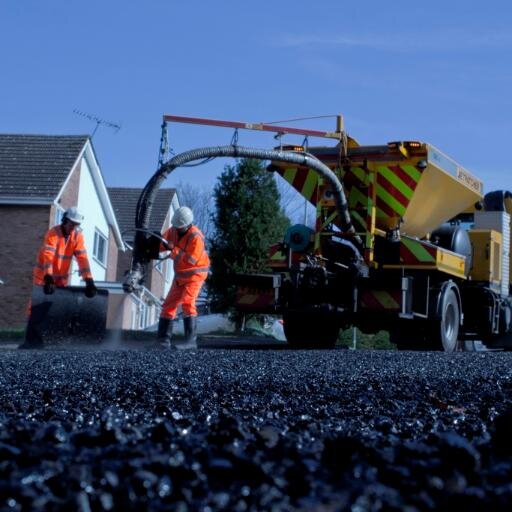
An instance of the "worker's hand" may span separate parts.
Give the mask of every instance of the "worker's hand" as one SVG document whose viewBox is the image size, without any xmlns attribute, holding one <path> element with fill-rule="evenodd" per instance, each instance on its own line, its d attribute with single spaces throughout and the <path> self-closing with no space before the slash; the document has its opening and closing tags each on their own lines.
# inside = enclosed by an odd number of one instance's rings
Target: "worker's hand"
<svg viewBox="0 0 512 512">
<path fill-rule="evenodd" d="M 93 298 L 97 293 L 97 289 L 95 285 L 94 280 L 91 278 L 87 278 L 89 279 L 85 279 L 86 286 L 85 287 L 85 296 L 88 298 Z"/>
<path fill-rule="evenodd" d="M 43 290 L 46 295 L 49 295 L 54 293 L 55 289 L 55 283 L 52 275 L 46 274 L 44 277 L 44 281 Z"/>
</svg>

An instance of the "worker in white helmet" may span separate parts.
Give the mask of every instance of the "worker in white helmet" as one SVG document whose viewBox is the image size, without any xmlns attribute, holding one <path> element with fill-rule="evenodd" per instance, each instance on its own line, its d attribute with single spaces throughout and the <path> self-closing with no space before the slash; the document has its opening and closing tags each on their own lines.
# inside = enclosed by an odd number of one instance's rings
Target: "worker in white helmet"
<svg viewBox="0 0 512 512">
<path fill-rule="evenodd" d="M 175 348 L 171 342 L 173 321 L 176 318 L 178 307 L 182 306 L 185 337 L 185 343 L 178 348 L 197 348 L 197 316 L 196 301 L 208 274 L 210 262 L 205 246 L 204 235 L 193 223 L 193 212 L 189 207 L 183 206 L 176 210 L 171 220 L 171 227 L 161 235 L 167 241 L 161 245 L 161 251 L 170 251 L 170 257 L 174 262 L 174 279 L 168 294 L 163 304 L 158 327 L 158 346 L 165 348 Z"/>
<path fill-rule="evenodd" d="M 90 298 L 95 297 L 97 290 L 91 272 L 83 235 L 79 227 L 84 217 L 74 205 L 67 209 L 64 213 L 60 224 L 53 227 L 46 232 L 42 245 L 38 253 L 36 265 L 33 270 L 33 285 L 42 287 L 45 294 L 50 295 L 54 293 L 56 287 L 65 287 L 68 283 L 71 263 L 73 256 L 76 260 L 82 277 L 85 282 L 85 295 Z M 25 342 L 18 348 L 41 348 L 43 344 L 42 336 L 37 327 L 38 323 L 42 320 L 39 316 L 38 311 L 34 311 L 30 304 L 30 312 L 25 335 Z"/>
</svg>

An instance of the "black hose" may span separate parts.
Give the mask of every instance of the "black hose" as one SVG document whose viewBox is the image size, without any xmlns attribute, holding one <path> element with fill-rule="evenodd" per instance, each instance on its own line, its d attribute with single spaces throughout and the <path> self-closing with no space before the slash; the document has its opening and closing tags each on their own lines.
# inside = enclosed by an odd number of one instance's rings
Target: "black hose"
<svg viewBox="0 0 512 512">
<path fill-rule="evenodd" d="M 159 186 L 173 170 L 193 160 L 216 157 L 236 157 L 278 161 L 292 163 L 310 168 L 316 171 L 329 182 L 332 188 L 336 205 L 341 220 L 343 232 L 355 233 L 348 210 L 348 205 L 341 183 L 333 171 L 314 156 L 306 153 L 250 148 L 230 145 L 224 146 L 209 147 L 191 150 L 177 155 L 160 167 L 146 185 L 141 194 L 137 205 L 136 228 L 148 228 L 151 211 Z"/>
<path fill-rule="evenodd" d="M 285 162 L 307 167 L 315 171 L 330 183 L 341 223 L 341 227 L 344 232 L 353 234 L 356 241 L 362 246 L 361 238 L 356 235 L 349 214 L 348 205 L 342 184 L 332 170 L 314 156 L 308 153 L 250 148 L 234 145 L 199 148 L 191 150 L 178 154 L 160 167 L 150 179 L 144 188 L 137 203 L 135 223 L 137 230 L 149 229 L 150 218 L 153 205 L 159 188 L 161 184 L 173 170 L 190 162 L 207 158 L 224 157 L 247 158 Z M 140 273 L 142 264 L 137 247 L 144 243 L 142 231 L 137 231 L 135 238 L 132 265 L 132 270 Z"/>
</svg>

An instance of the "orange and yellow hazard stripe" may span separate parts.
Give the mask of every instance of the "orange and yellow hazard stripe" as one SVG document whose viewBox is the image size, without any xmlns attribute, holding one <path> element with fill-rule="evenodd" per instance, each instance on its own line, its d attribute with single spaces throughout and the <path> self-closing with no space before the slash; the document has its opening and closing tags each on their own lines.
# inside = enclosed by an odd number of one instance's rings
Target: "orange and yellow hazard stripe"
<svg viewBox="0 0 512 512">
<path fill-rule="evenodd" d="M 375 311 L 381 311 L 400 310 L 401 304 L 401 290 L 365 290 L 361 292 L 360 301 L 360 308 Z"/>
<path fill-rule="evenodd" d="M 265 290 L 258 290 L 242 287 L 237 289 L 235 300 L 235 304 L 239 310 L 258 312 L 264 312 L 273 310 L 275 306 L 275 295 L 273 289 Z"/>
</svg>

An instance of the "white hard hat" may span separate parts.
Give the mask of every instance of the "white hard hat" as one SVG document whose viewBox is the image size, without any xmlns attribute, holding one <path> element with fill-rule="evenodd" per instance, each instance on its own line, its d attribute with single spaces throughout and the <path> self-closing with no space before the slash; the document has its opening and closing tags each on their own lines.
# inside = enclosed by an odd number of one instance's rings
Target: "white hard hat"
<svg viewBox="0 0 512 512">
<path fill-rule="evenodd" d="M 174 214 L 171 221 L 172 226 L 178 229 L 181 229 L 187 227 L 193 223 L 194 218 L 192 210 L 188 207 L 184 206 L 177 209 Z"/>
<path fill-rule="evenodd" d="M 77 208 L 78 207 L 73 206 L 73 207 L 68 208 L 65 212 L 63 216 L 63 220 L 67 219 L 74 223 L 79 224 L 84 221 L 84 217 L 81 213 Z"/>
</svg>

